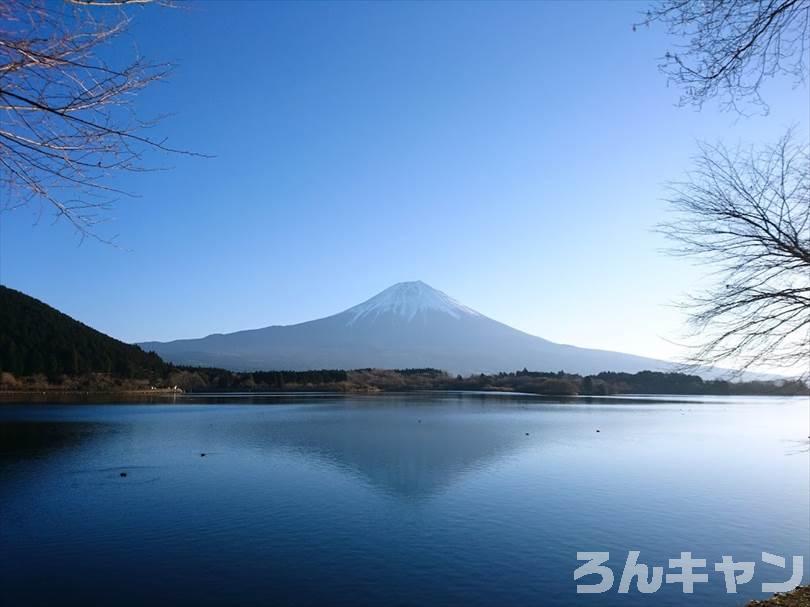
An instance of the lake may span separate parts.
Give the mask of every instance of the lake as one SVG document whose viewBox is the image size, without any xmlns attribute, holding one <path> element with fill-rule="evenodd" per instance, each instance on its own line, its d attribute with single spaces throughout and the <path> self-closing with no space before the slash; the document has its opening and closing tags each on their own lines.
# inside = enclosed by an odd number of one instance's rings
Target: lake
<svg viewBox="0 0 810 607">
<path fill-rule="evenodd" d="M 0 604 L 12 606 L 53 605 L 454 605 L 463 606 L 552 605 L 669 605 L 732 606 L 761 596 L 760 583 L 786 580 L 791 572 L 762 563 L 761 552 L 804 559 L 804 583 L 810 582 L 810 409 L 807 398 L 681 397 L 552 400 L 522 395 L 425 393 L 358 396 L 302 395 L 179 397 L 173 402 L 142 404 L 0 404 Z M 668 582 L 654 594 L 616 592 L 628 550 L 640 550 L 639 562 L 664 567 L 684 550 L 708 561 L 708 582 L 696 584 L 693 596 Z M 597 575 L 574 582 L 578 551 L 609 552 L 616 583 L 604 594 L 576 595 L 576 583 L 596 583 Z M 757 563 L 754 579 L 730 595 L 714 565 L 724 555 Z"/>
</svg>

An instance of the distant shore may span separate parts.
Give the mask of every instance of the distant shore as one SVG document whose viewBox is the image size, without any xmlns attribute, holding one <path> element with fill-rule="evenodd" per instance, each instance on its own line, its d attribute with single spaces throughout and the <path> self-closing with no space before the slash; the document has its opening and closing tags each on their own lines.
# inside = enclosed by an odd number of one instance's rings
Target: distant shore
<svg viewBox="0 0 810 607">
<path fill-rule="evenodd" d="M 642 395 L 757 396 L 793 396 L 810 394 L 807 384 L 799 380 L 734 382 L 722 380 L 704 380 L 696 375 L 647 371 L 632 373 L 604 372 L 586 376 L 562 372 L 539 372 L 524 370 L 510 373 L 455 375 L 436 369 L 380 369 L 237 372 L 222 369 L 170 366 L 165 373 L 144 377 L 123 377 L 104 373 L 51 377 L 44 375 L 15 377 L 6 372 L 0 373 L 0 394 L 62 393 L 67 394 L 119 394 L 149 396 L 160 396 L 194 393 L 227 393 L 322 392 L 356 394 L 434 390 L 443 391 L 479 391 L 523 393 L 557 397 Z"/>
<path fill-rule="evenodd" d="M 46 395 L 113 395 L 117 394 L 124 395 L 152 395 L 156 396 L 173 395 L 177 395 L 186 393 L 181 389 L 166 388 L 144 389 L 123 389 L 93 390 L 63 389 L 51 386 L 44 388 L 35 388 L 19 390 L 0 390 L 0 397 L 7 396 L 21 396 L 41 394 Z"/>
</svg>

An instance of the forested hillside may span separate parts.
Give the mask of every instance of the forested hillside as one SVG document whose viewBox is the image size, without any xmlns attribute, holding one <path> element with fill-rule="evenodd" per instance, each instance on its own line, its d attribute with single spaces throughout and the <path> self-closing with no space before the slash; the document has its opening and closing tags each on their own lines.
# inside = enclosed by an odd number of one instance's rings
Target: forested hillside
<svg viewBox="0 0 810 607">
<path fill-rule="evenodd" d="M 54 379 L 62 375 L 78 375 L 90 373 L 106 373 L 125 378 L 147 378 L 166 375 L 167 366 L 156 354 L 145 352 L 137 346 L 127 344 L 112 338 L 75 320 L 38 300 L 12 289 L 0 285 L 0 370 L 19 376 L 42 374 Z"/>
</svg>

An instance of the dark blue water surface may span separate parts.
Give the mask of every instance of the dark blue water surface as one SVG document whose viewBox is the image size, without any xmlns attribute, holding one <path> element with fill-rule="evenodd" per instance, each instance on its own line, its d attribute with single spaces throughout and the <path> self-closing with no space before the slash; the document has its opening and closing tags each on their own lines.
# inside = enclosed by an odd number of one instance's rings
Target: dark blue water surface
<svg viewBox="0 0 810 607">
<path fill-rule="evenodd" d="M 0 405 L 0 603 L 5 606 L 60 605 L 457 605 L 466 607 L 524 605 L 741 605 L 760 594 L 760 583 L 789 577 L 789 573 L 761 563 L 761 551 L 805 558 L 804 582 L 810 581 L 810 410 L 807 399 L 736 398 L 578 401 L 562 403 L 525 396 L 454 394 L 369 396 L 194 397 L 161 404 L 78 405 L 62 404 Z M 673 583 L 650 595 L 616 593 L 627 550 L 641 550 L 641 562 L 662 566 L 685 550 L 709 560 L 709 581 L 687 596 Z M 617 579 L 612 591 L 596 595 L 576 595 L 576 551 L 609 551 Z M 724 554 L 757 562 L 755 579 L 730 596 L 712 564 Z"/>
</svg>

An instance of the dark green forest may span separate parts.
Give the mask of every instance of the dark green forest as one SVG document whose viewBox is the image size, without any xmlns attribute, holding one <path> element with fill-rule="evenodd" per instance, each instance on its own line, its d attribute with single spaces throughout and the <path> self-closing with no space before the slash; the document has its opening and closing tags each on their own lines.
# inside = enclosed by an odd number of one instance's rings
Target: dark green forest
<svg viewBox="0 0 810 607">
<path fill-rule="evenodd" d="M 806 384 L 797 380 L 765 381 L 750 381 L 704 380 L 699 375 L 671 372 L 642 371 L 634 374 L 627 373 L 605 372 L 594 375 L 582 376 L 577 374 L 536 372 L 525 370 L 517 372 L 454 378 L 450 384 L 465 389 L 501 389 L 522 392 L 544 394 L 601 396 L 619 394 L 736 395 L 797 395 L 810 393 Z"/>
<path fill-rule="evenodd" d="M 81 323 L 40 301 L 13 289 L 0 286 L 0 372 L 6 372 L 18 376 L 44 374 L 51 382 L 63 375 L 73 376 L 91 373 L 104 373 L 123 378 L 142 378 L 161 377 L 167 375 L 168 367 L 156 354 L 145 352 L 135 345 L 130 345 L 114 339 Z"/>
<path fill-rule="evenodd" d="M 623 373 L 604 373 L 586 376 L 561 372 L 533 372 L 526 370 L 511 373 L 481 374 L 468 376 L 452 375 L 437 369 L 403 369 L 399 370 L 377 369 L 300 371 L 236 372 L 213 368 L 173 367 L 169 377 L 170 382 L 186 391 L 285 391 L 310 390 L 348 392 L 376 392 L 431 390 L 489 391 L 521 392 L 544 395 L 565 396 L 583 395 L 600 396 L 629 394 L 732 395 L 798 395 L 810 393 L 806 384 L 800 381 L 763 381 L 733 382 L 722 380 L 704 380 L 697 375 L 643 371 L 635 374 Z"/>
</svg>

